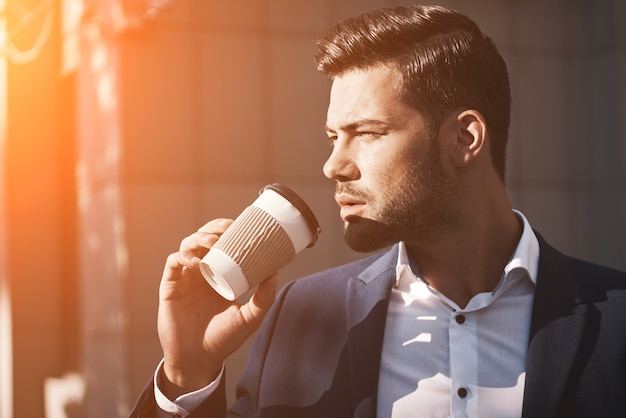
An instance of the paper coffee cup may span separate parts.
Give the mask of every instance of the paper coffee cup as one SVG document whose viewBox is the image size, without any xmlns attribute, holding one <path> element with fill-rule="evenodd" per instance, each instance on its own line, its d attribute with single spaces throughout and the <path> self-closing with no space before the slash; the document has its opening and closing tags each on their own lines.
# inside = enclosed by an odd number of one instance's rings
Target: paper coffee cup
<svg viewBox="0 0 626 418">
<path fill-rule="evenodd" d="M 259 197 L 238 216 L 231 225 L 220 237 L 200 263 L 200 269 L 205 279 L 220 295 L 229 300 L 233 300 L 258 284 L 263 280 L 292 261 L 301 250 L 314 245 L 321 230 L 313 212 L 297 194 L 287 187 L 281 184 L 274 183 L 266 186 L 261 190 Z"/>
</svg>

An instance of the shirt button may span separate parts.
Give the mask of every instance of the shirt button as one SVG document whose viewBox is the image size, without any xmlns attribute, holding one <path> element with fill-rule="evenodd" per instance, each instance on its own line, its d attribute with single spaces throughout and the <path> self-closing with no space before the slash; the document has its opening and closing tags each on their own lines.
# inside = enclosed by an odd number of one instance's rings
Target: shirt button
<svg viewBox="0 0 626 418">
<path fill-rule="evenodd" d="M 463 324 L 465 321 L 465 316 L 461 314 L 460 314 L 456 316 L 455 319 L 458 325 L 459 324 Z"/>
<path fill-rule="evenodd" d="M 462 387 L 457 390 L 457 392 L 458 396 L 463 399 L 463 398 L 467 397 L 468 393 L 467 389 Z"/>
</svg>

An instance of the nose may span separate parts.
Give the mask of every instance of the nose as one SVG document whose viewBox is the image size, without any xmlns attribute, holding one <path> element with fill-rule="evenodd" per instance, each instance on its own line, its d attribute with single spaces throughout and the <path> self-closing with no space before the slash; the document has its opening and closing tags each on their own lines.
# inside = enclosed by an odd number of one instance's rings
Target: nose
<svg viewBox="0 0 626 418">
<path fill-rule="evenodd" d="M 360 174 L 353 153 L 346 141 L 335 139 L 331 154 L 323 166 L 324 175 L 331 180 L 342 181 L 347 181 L 359 179 Z"/>
</svg>

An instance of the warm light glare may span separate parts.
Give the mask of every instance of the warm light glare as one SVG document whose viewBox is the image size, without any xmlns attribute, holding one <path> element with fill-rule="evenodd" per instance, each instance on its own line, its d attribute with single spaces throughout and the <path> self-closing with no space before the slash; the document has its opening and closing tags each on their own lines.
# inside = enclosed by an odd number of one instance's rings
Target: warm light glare
<svg viewBox="0 0 626 418">
<path fill-rule="evenodd" d="M 12 417 L 12 403 L 13 399 L 12 380 L 12 328 L 11 309 L 8 285 L 7 287 L 8 278 L 5 276 L 3 267 L 4 257 L 0 257 L 0 418 L 8 418 Z M 0 244 L 0 250 L 4 252 L 4 246 Z"/>
<path fill-rule="evenodd" d="M 83 400 L 86 389 L 86 383 L 84 377 L 76 373 L 69 373 L 60 378 L 47 378 L 44 384 L 45 404 L 45 414 L 46 418 L 63 418 L 67 417 L 67 406 L 73 404 L 80 404 Z"/>
<path fill-rule="evenodd" d="M 61 6 L 62 44 L 62 61 L 61 74 L 67 74 L 75 70 L 79 66 L 80 52 L 80 26 L 84 9 L 82 0 L 62 0 Z"/>
<path fill-rule="evenodd" d="M 20 13 L 18 19 L 8 31 L 6 36 L 7 42 L 3 46 L 3 53 L 13 65 L 24 65 L 32 62 L 38 58 L 51 37 L 56 16 L 54 4 L 54 0 L 44 0 L 31 7 L 23 7 L 19 8 Z M 26 35 L 27 39 L 33 37 L 27 46 L 16 44 L 16 40 Z"/>
<path fill-rule="evenodd" d="M 12 327 L 11 308 L 8 285 L 8 278 L 6 274 L 6 227 L 7 223 L 5 212 L 5 157 L 7 106 L 7 62 L 5 54 L 0 54 L 0 418 L 9 418 L 13 416 L 13 389 L 12 385 L 13 379 Z M 0 50 L 5 52 L 7 43 L 6 21 L 2 14 L 5 8 L 5 0 L 0 0 Z"/>
</svg>

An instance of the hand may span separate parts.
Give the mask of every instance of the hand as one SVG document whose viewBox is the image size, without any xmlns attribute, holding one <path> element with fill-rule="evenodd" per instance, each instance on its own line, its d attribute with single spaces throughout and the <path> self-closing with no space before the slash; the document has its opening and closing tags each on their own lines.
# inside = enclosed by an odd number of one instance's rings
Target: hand
<svg viewBox="0 0 626 418">
<path fill-rule="evenodd" d="M 258 289 L 249 302 L 243 305 L 224 299 L 206 282 L 199 270 L 199 261 L 233 221 L 228 219 L 216 219 L 208 223 L 182 241 L 178 252 L 171 254 L 167 259 L 159 290 L 158 329 L 159 338 L 164 354 L 164 369 L 166 380 L 161 388 L 166 396 L 172 399 L 183 393 L 187 393 L 205 386 L 217 378 L 225 359 L 240 347 L 251 334 L 257 330 L 275 298 L 277 278 L 277 273 L 261 283 Z"/>
</svg>

